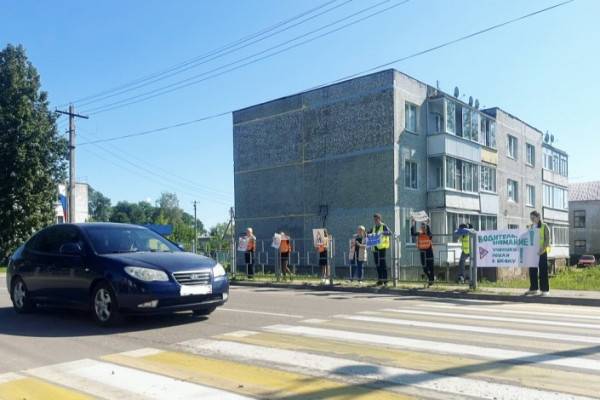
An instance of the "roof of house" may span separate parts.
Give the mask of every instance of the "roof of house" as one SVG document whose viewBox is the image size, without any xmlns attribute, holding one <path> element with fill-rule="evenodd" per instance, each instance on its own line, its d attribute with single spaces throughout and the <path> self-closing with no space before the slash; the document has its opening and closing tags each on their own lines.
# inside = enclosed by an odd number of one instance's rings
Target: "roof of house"
<svg viewBox="0 0 600 400">
<path fill-rule="evenodd" d="M 573 183 L 569 185 L 569 201 L 593 201 L 600 200 L 600 181 L 592 181 L 594 182 Z"/>
</svg>

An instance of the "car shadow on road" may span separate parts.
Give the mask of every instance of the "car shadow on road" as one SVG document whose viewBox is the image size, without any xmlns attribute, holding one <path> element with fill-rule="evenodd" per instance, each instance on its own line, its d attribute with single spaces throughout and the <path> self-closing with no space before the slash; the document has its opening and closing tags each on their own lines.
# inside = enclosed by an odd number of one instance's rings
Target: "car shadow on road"
<svg viewBox="0 0 600 400">
<path fill-rule="evenodd" d="M 95 323 L 89 313 L 84 312 L 51 308 L 43 308 L 29 314 L 18 314 L 10 307 L 0 307 L 0 335 L 31 337 L 78 337 L 133 332 L 178 326 L 207 320 L 207 317 L 194 316 L 190 313 L 178 313 L 156 316 L 142 316 L 128 317 L 115 327 L 101 327 Z"/>
</svg>

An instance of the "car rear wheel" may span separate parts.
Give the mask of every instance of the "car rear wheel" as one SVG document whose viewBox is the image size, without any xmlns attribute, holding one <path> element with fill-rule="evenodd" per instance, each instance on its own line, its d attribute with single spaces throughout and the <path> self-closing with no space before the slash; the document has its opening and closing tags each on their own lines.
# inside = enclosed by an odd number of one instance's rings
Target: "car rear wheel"
<svg viewBox="0 0 600 400">
<path fill-rule="evenodd" d="M 116 324 L 122 320 L 118 308 L 117 298 L 112 289 L 108 284 L 103 282 L 96 285 L 92 293 L 91 304 L 94 318 L 97 323 L 102 326 L 111 326 Z"/>
<path fill-rule="evenodd" d="M 26 286 L 24 281 L 20 277 L 16 277 L 12 285 L 11 296 L 12 303 L 14 308 L 17 313 L 27 313 L 32 312 L 35 308 L 35 303 L 33 303 L 29 297 L 29 293 Z"/>
<path fill-rule="evenodd" d="M 198 316 L 207 316 L 209 315 L 216 310 L 216 307 L 209 307 L 211 308 L 206 308 L 193 310 L 193 315 Z"/>
</svg>

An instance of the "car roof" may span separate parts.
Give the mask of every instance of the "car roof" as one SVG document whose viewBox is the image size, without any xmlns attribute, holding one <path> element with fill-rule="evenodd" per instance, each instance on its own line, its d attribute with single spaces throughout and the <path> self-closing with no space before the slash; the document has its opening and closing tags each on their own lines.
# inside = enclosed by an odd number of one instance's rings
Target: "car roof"
<svg viewBox="0 0 600 400">
<path fill-rule="evenodd" d="M 66 224 L 71 225 L 79 227 L 84 230 L 86 229 L 98 227 L 116 228 L 143 229 L 148 229 L 140 225 L 122 223 L 102 222 L 89 222 L 85 223 Z"/>
</svg>

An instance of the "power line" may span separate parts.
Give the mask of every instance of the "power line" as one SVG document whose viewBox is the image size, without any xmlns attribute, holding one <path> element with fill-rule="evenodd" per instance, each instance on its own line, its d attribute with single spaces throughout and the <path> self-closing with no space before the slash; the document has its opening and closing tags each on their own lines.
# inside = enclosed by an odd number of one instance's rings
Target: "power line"
<svg viewBox="0 0 600 400">
<path fill-rule="evenodd" d="M 221 198 L 224 200 L 231 200 L 231 193 L 228 193 L 216 190 L 212 188 L 200 185 L 192 180 L 179 175 L 173 172 L 149 162 L 131 153 L 117 147 L 111 144 L 104 145 L 100 144 L 96 144 L 96 146 L 108 152 L 109 150 L 105 147 L 110 145 L 110 149 L 114 152 L 123 154 L 128 159 L 125 161 L 134 166 L 156 174 L 158 174 L 156 170 L 164 172 L 162 176 L 170 180 L 176 179 L 193 190 L 198 190 L 212 196 L 216 196 Z M 130 160 L 132 158 L 152 169 L 151 171 Z M 90 132 L 86 131 L 84 136 L 95 136 Z M 121 156 L 117 158 L 123 159 Z"/>
<path fill-rule="evenodd" d="M 161 71 L 155 72 L 143 77 L 115 87 L 72 101 L 72 103 L 79 103 L 123 89 L 152 79 L 157 77 L 180 69 L 204 59 L 261 36 L 296 20 L 337 2 L 339 0 L 330 0 L 322 4 L 282 21 L 222 46 L 207 52 L 171 66 Z"/>
<path fill-rule="evenodd" d="M 141 102 L 209 80 L 277 55 L 313 41 L 329 35 L 400 6 L 411 0 L 405 0 L 336 28 L 319 35 L 258 58 L 256 57 L 325 29 L 348 20 L 356 16 L 372 10 L 386 3 L 390 2 L 390 0 L 383 0 L 371 6 L 367 7 L 345 17 L 293 38 L 253 54 L 204 72 L 170 84 L 136 95 L 94 108 L 85 111 L 91 114 L 96 114 L 113 110 Z M 255 59 L 234 67 L 227 69 L 227 68 L 253 58 Z M 206 76 L 201 79 L 196 79 L 203 76 Z M 214 72 L 218 72 L 211 75 L 210 74 Z"/>
<path fill-rule="evenodd" d="M 306 90 L 311 90 L 352 78 L 365 73 L 371 72 L 377 69 L 390 66 L 397 63 L 402 62 L 439 49 L 483 34 L 537 15 L 571 3 L 576 0 L 568 0 L 521 16 L 489 27 L 458 38 L 400 58 L 385 63 L 339 79 L 323 85 L 316 86 Z M 236 110 L 244 107 L 239 107 L 234 109 L 216 114 L 206 116 L 196 119 L 155 129 L 97 140 L 88 142 L 81 143 L 80 146 L 97 143 L 107 142 L 146 135 L 181 127 L 214 119 L 230 114 Z"/>
<path fill-rule="evenodd" d="M 121 90 L 113 91 L 102 96 L 97 96 L 86 101 L 81 100 L 77 105 L 81 107 L 113 97 L 133 91 L 180 74 L 184 72 L 215 60 L 248 47 L 277 35 L 325 14 L 344 6 L 354 0 L 347 0 L 342 3 L 334 6 L 319 13 L 310 16 L 296 23 L 275 31 L 268 35 L 259 38 L 255 40 L 248 41 L 244 44 L 232 48 L 224 49 L 216 53 L 201 57 L 197 60 L 193 62 L 189 62 L 171 71 L 164 72 L 153 78 L 146 79 L 138 84 L 131 84 Z"/>
</svg>

